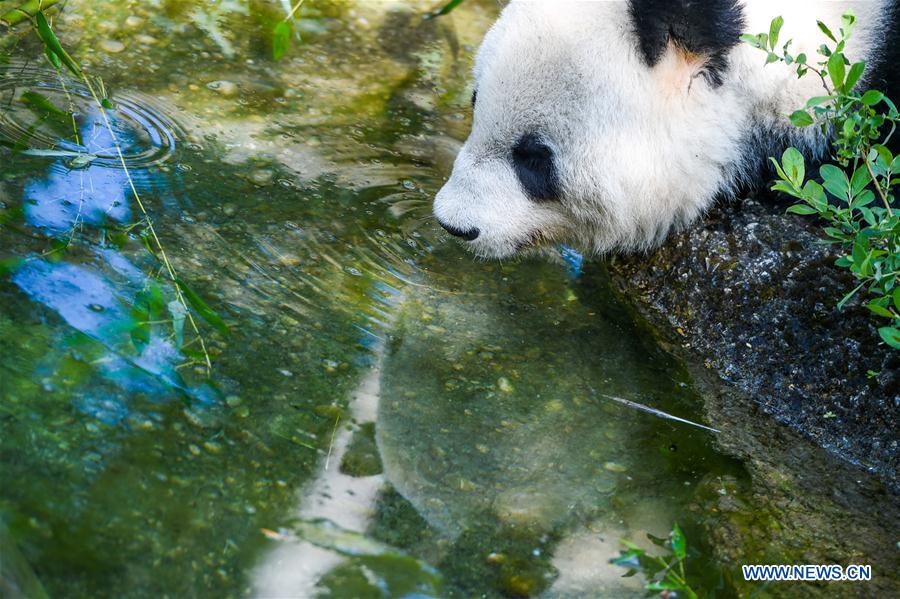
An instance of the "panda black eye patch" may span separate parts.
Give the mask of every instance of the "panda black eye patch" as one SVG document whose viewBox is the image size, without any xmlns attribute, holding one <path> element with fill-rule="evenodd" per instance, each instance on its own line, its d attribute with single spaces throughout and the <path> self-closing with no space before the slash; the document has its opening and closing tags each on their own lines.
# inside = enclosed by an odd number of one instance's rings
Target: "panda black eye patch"
<svg viewBox="0 0 900 599">
<path fill-rule="evenodd" d="M 553 158 L 553 151 L 533 133 L 527 133 L 520 138 L 512 148 L 512 162 L 516 175 L 526 194 L 532 201 L 551 201 L 560 199 L 560 185 L 558 173 Z"/>
</svg>

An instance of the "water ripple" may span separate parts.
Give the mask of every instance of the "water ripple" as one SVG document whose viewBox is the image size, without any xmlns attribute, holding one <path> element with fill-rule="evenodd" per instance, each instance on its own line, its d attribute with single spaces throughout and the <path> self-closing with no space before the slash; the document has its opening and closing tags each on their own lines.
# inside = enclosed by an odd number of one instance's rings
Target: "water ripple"
<svg viewBox="0 0 900 599">
<path fill-rule="evenodd" d="M 34 154 L 52 156 L 71 156 L 73 166 L 78 166 L 79 160 L 93 165 L 121 168 L 113 139 L 102 118 L 101 109 L 85 85 L 48 69 L 19 62 L 13 62 L 0 67 L 0 137 Z M 185 137 L 183 130 L 151 98 L 129 91 L 113 93 L 110 97 L 113 107 L 105 111 L 128 168 L 146 167 L 167 161 Z"/>
</svg>

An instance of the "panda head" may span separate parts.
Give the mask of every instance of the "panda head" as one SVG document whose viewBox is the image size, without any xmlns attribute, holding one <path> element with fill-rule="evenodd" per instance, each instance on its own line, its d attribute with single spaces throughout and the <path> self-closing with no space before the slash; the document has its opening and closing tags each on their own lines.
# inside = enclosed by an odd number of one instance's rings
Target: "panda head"
<svg viewBox="0 0 900 599">
<path fill-rule="evenodd" d="M 434 200 L 434 214 L 443 228 L 466 241 L 471 250 L 484 257 L 501 258 L 548 243 L 568 243 L 588 252 L 647 248 L 659 242 L 674 227 L 689 222 L 709 205 L 715 195 L 732 184 L 750 109 L 729 81 L 729 54 L 743 30 L 741 7 L 735 1 L 634 0 L 626 2 L 512 2 L 485 37 L 476 57 L 472 131 L 455 161 L 452 175 Z"/>
</svg>

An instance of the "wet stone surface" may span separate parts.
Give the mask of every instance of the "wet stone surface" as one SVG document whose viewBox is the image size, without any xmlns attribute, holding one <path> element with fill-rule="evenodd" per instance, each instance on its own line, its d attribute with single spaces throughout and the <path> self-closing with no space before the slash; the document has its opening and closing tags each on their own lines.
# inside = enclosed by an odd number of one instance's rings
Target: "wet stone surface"
<svg viewBox="0 0 900 599">
<path fill-rule="evenodd" d="M 761 406 L 761 410 L 850 462 L 872 471 L 896 491 L 900 488 L 900 356 L 882 344 L 869 313 L 853 300 L 840 312 L 835 305 L 854 284 L 852 278 L 832 265 L 835 258 L 829 247 L 818 243 L 810 220 L 783 214 L 784 206 L 772 200 L 747 199 L 714 209 L 704 222 L 668 240 L 662 248 L 646 256 L 618 258 L 609 265 L 617 285 L 628 294 L 638 298 L 646 314 L 678 331 L 674 343 L 683 347 L 689 359 L 701 362 Z"/>
</svg>

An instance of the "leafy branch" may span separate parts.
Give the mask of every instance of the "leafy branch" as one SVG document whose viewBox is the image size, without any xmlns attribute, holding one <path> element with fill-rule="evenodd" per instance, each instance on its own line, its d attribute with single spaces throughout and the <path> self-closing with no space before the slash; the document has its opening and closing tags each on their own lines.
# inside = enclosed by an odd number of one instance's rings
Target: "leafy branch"
<svg viewBox="0 0 900 599">
<path fill-rule="evenodd" d="M 220 331 L 227 334 L 228 330 L 223 320 L 192 290 L 178 276 L 158 235 L 152 219 L 136 187 L 114 128 L 106 111 L 114 108 L 101 79 L 89 76 L 66 51 L 52 29 L 43 9 L 57 2 L 43 0 L 35 2 L 28 2 L 4 14 L 1 20 L 9 26 L 27 20 L 43 44 L 46 57 L 62 78 L 63 67 L 83 83 L 98 108 L 104 126 L 111 138 L 119 164 L 123 171 L 131 194 L 142 215 L 141 223 L 144 230 L 140 235 L 151 254 L 160 261 L 167 276 L 171 280 L 177 302 L 181 308 L 174 311 L 174 321 L 187 320 L 200 347 L 200 358 L 206 369 L 208 376 L 211 372 L 212 364 L 205 340 L 193 314 L 195 312 Z M 176 336 L 181 337 L 180 330 L 176 330 Z"/>
<path fill-rule="evenodd" d="M 669 551 L 667 555 L 659 556 L 649 555 L 646 551 L 630 541 L 622 540 L 627 549 L 620 552 L 619 556 L 609 561 L 613 564 L 628 569 L 624 576 L 628 577 L 641 572 L 646 579 L 645 590 L 658 592 L 665 597 L 674 592 L 679 597 L 681 593 L 689 599 L 698 599 L 698 595 L 689 585 L 685 572 L 685 561 L 688 553 L 686 537 L 677 523 L 675 522 L 667 540 L 648 534 L 648 539 L 656 545 Z"/>
<path fill-rule="evenodd" d="M 895 189 L 900 180 L 900 155 L 894 156 L 887 146 L 896 130 L 900 115 L 895 104 L 880 91 L 856 89 L 866 70 L 865 62 L 851 62 L 844 52 L 857 20 L 849 11 L 842 18 L 837 34 L 823 22 L 818 21 L 818 28 L 831 43 L 823 43 L 816 52 L 821 57 L 812 63 L 805 54 L 791 55 L 789 40 L 779 49 L 779 34 L 784 21 L 780 16 L 773 19 L 768 33 L 742 36 L 743 41 L 767 53 L 766 64 L 778 62 L 794 67 L 799 79 L 811 72 L 820 78 L 826 95 L 811 97 L 805 105 L 790 115 L 791 124 L 799 128 L 817 126 L 823 135 L 833 140 L 833 162 L 822 164 L 819 169 L 819 180 L 807 178 L 805 159 L 799 150 L 790 146 L 779 160 L 770 158 L 777 172 L 777 179 L 772 189 L 801 200 L 787 209 L 789 213 L 815 215 L 826 221 L 824 242 L 834 245 L 842 254 L 835 261 L 836 266 L 849 270 L 859 283 L 836 304 L 841 310 L 853 296 L 865 294 L 869 299 L 864 305 L 875 317 L 888 319 L 888 323 L 878 329 L 881 338 L 892 348 L 900 350 L 900 218 L 896 213 Z"/>
</svg>

